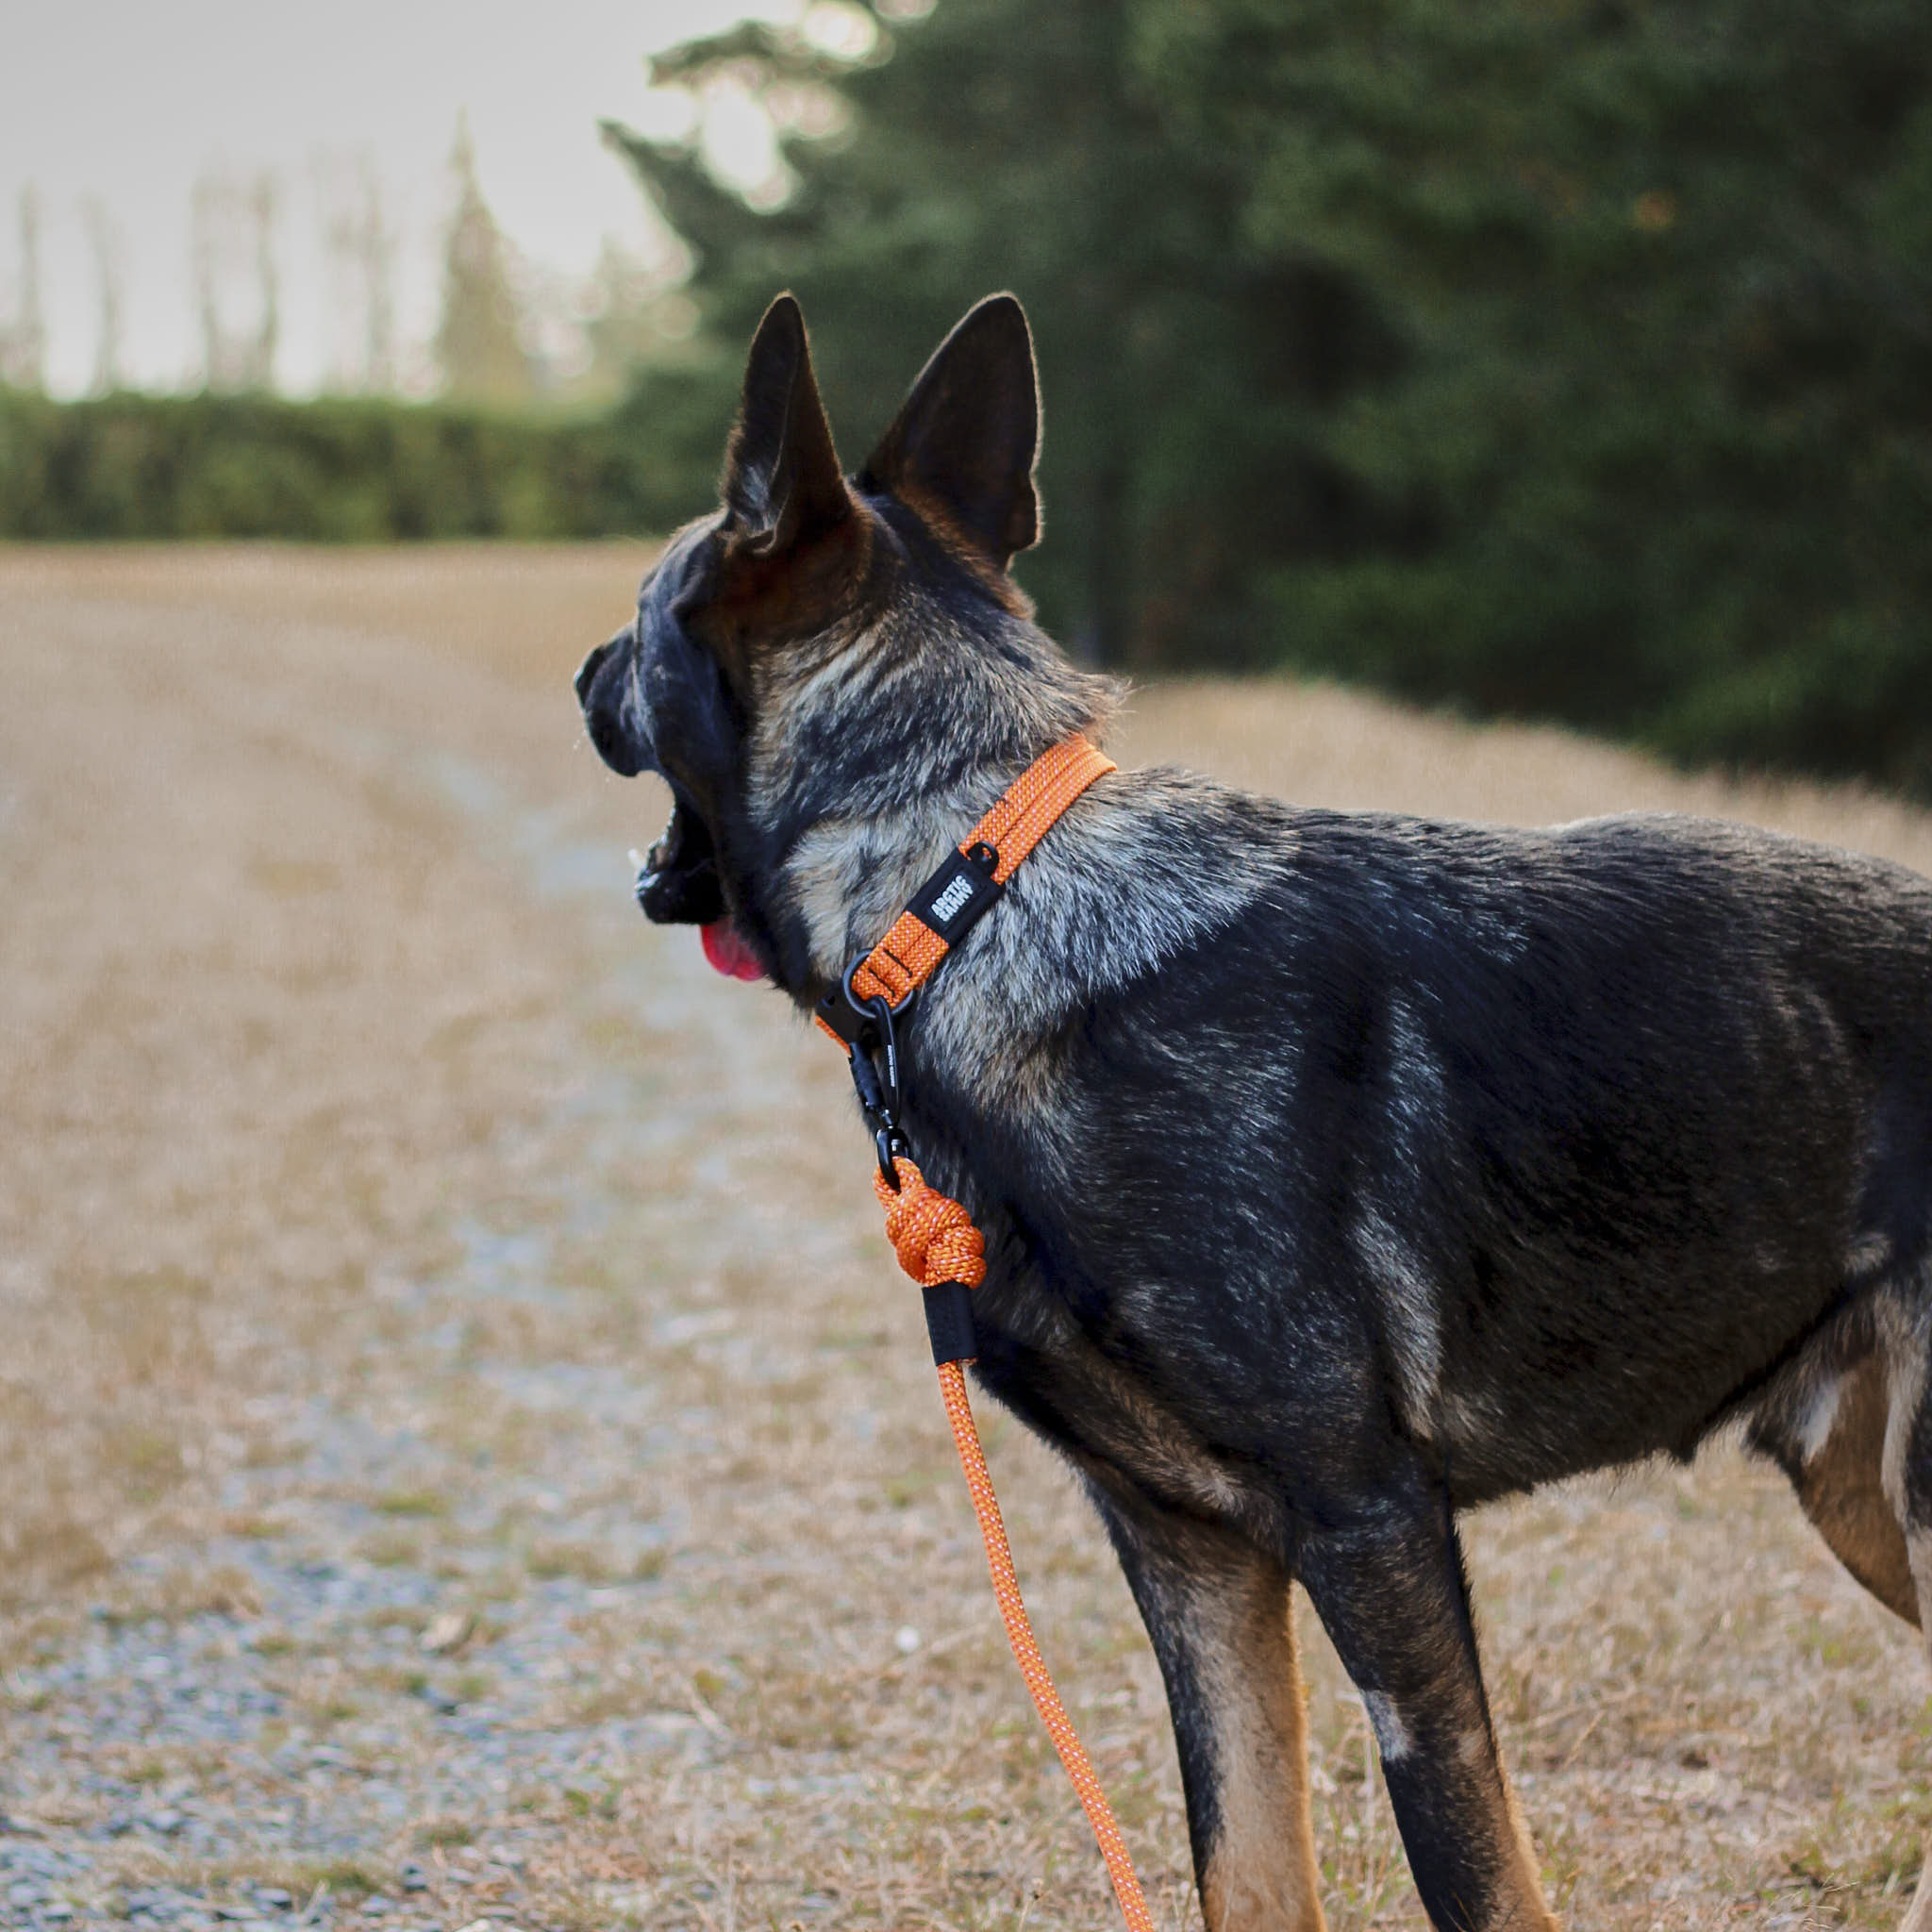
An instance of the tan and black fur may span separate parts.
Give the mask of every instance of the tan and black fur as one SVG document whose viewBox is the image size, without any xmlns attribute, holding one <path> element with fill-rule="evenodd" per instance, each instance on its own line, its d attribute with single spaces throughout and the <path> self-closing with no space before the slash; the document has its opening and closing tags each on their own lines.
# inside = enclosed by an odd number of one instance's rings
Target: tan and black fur
<svg viewBox="0 0 1932 1932">
<path fill-rule="evenodd" d="M 974 1298 L 979 1378 L 1081 1472 L 1140 1605 L 1170 1693 L 1204 1908 L 1213 1932 L 1321 1924 L 1289 1591 L 1304 1586 L 1366 1702 L 1421 1898 L 1441 1927 L 1536 1926 L 1550 1919 L 1487 1707 L 1455 1522 L 1459 1509 L 1543 1481 L 1661 1452 L 1686 1457 L 1727 1421 L 1783 1466 L 1830 1546 L 1886 1606 L 1923 1625 L 1931 1580 L 1932 884 L 1895 866 L 1728 824 L 1655 815 L 1527 831 L 1291 808 L 1168 770 L 1108 776 L 1072 808 L 926 989 L 902 1028 L 909 1144 L 932 1182 L 964 1201 L 987 1237 L 991 1273 Z M 639 893 L 654 920 L 731 923 L 780 990 L 807 1008 L 885 932 L 916 887 L 1024 767 L 1074 729 L 1104 737 L 1111 688 L 1071 667 L 1033 622 L 1007 567 L 1037 535 L 1035 375 L 1024 316 L 1005 295 L 975 308 L 937 353 L 864 469 L 841 474 L 795 303 L 775 302 L 754 341 L 720 509 L 678 534 L 643 587 L 635 620 L 586 661 L 577 687 L 594 743 L 619 772 L 661 772 L 676 803 Z M 1907 1925 L 1932 1932 L 1932 1896 L 1922 1884 Z"/>
</svg>

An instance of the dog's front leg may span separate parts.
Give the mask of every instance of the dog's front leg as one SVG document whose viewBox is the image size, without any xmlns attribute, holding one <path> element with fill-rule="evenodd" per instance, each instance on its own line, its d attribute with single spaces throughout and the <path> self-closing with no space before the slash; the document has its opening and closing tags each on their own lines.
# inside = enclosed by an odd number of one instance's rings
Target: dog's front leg
<svg viewBox="0 0 1932 1932">
<path fill-rule="evenodd" d="M 1308 1804 L 1304 1696 L 1292 1624 L 1289 1576 L 1276 1566 L 1225 1530 L 1094 1486 L 1094 1494 L 1156 1651 L 1167 1690 L 1183 1776 L 1197 1879 L 1208 1932 L 1324 1932 Z"/>
<path fill-rule="evenodd" d="M 1556 1925 L 1542 1896 L 1537 1864 L 1501 1764 L 1481 1678 L 1459 1543 L 1445 1498 L 1418 1467 L 1409 1465 L 1370 1497 L 1340 1499 L 1302 1539 L 1299 1574 L 1369 1712 L 1396 1819 L 1419 1893 L 1434 1925 L 1445 1932 L 1541 1932 Z"/>
</svg>

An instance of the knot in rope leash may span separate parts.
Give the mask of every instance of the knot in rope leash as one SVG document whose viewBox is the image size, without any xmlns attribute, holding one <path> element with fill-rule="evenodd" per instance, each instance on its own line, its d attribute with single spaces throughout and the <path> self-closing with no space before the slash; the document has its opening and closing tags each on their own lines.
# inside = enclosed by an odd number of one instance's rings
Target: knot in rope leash
<svg viewBox="0 0 1932 1932">
<path fill-rule="evenodd" d="M 1154 1932 L 1152 1918 L 1114 1816 L 1033 1636 L 970 1403 L 962 1365 L 975 1357 L 970 1291 L 985 1280 L 984 1237 L 962 1204 L 932 1189 L 908 1155 L 898 1121 L 902 1078 L 896 1024 L 951 949 L 998 899 L 1009 875 L 1074 799 L 1115 765 L 1078 735 L 1051 750 L 1026 770 L 913 899 L 883 941 L 847 968 L 841 987 L 820 1002 L 816 1024 L 847 1050 L 856 1089 L 875 1140 L 879 1170 L 874 1183 L 900 1265 L 922 1288 L 943 1401 L 983 1539 L 992 1585 L 1013 1655 L 1093 1832 L 1129 1932 Z"/>
<path fill-rule="evenodd" d="M 915 1164 L 901 1154 L 894 1161 L 901 1185 L 895 1193 L 882 1174 L 874 1175 L 874 1188 L 886 1215 L 886 1231 L 903 1270 L 924 1289 L 954 1282 L 967 1288 L 977 1287 L 985 1279 L 984 1239 L 962 1204 L 931 1189 Z"/>
</svg>

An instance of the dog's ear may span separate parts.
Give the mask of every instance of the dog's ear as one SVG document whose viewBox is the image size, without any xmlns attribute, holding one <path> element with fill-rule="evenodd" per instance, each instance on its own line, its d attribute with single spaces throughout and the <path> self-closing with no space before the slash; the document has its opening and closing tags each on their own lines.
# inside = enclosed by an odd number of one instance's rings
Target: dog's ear
<svg viewBox="0 0 1932 1932">
<path fill-rule="evenodd" d="M 1039 441 L 1039 395 L 1032 343 L 1024 311 L 1014 295 L 1002 292 L 984 299 L 966 315 L 932 356 L 860 475 L 860 487 L 900 494 L 918 508 L 918 498 L 931 499 L 951 525 L 1001 567 L 1038 540 L 1041 515 L 1033 477 Z"/>
<path fill-rule="evenodd" d="M 853 511 L 812 369 L 803 316 L 795 298 L 783 292 L 771 304 L 758 329 L 749 353 L 740 408 L 727 446 L 720 491 L 728 513 L 727 529 L 751 553 L 773 558 L 843 521 Z"/>
</svg>

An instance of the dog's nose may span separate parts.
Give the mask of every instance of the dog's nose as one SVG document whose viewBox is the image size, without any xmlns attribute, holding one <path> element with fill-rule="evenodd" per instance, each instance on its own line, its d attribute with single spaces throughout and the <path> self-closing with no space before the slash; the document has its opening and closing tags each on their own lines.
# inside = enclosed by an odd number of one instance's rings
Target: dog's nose
<svg viewBox="0 0 1932 1932">
<path fill-rule="evenodd" d="M 583 661 L 574 679 L 574 689 L 580 707 L 588 705 L 591 690 L 598 671 L 625 640 L 626 634 L 621 632 L 618 636 L 592 649 Z"/>
<path fill-rule="evenodd" d="M 602 759 L 622 776 L 633 776 L 645 768 L 650 753 L 630 692 L 630 649 L 635 641 L 635 631 L 627 628 L 588 654 L 573 683 L 581 708 L 587 734 Z"/>
</svg>

